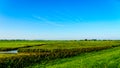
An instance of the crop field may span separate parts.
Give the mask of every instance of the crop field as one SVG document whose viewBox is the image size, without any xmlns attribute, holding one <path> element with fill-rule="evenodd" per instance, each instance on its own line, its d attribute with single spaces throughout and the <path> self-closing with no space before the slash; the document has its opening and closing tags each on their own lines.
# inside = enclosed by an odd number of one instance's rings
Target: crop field
<svg viewBox="0 0 120 68">
<path fill-rule="evenodd" d="M 90 41 L 78 40 L 51 40 L 53 41 L 45 40 L 47 41 L 39 40 L 5 40 L 1 40 L 0 43 L 0 51 L 6 51 L 17 50 L 18 52 L 19 53 L 14 53 L 8 54 L 10 53 L 3 54 L 5 53 L 0 53 L 0 68 L 111 68 L 119 68 L 120 66 L 119 62 L 120 58 L 120 41 L 118 40 L 111 40 L 101 41 L 103 40 L 98 41 L 94 41 L 88 40 Z"/>
<path fill-rule="evenodd" d="M 114 46 L 115 44 L 115 46 L 120 44 L 120 42 L 118 41 L 68 41 L 64 42 L 60 42 L 48 43 L 49 44 L 44 46 L 30 47 L 31 48 L 36 49 L 36 48 L 40 49 L 38 48 L 45 49 L 66 49 L 79 48 L 83 47 L 84 48 L 90 47 L 101 46 Z"/>
<path fill-rule="evenodd" d="M 5 48 L 10 48 L 8 47 L 12 48 L 21 47 L 29 45 L 41 44 L 45 42 L 33 41 L 0 41 L 0 47 Z"/>
<path fill-rule="evenodd" d="M 30 47 L 31 46 L 44 44 L 44 42 L 34 41 L 0 41 L 0 51 L 4 51 L 16 49 L 20 48 L 24 47 L 22 48 L 26 47 Z"/>
</svg>

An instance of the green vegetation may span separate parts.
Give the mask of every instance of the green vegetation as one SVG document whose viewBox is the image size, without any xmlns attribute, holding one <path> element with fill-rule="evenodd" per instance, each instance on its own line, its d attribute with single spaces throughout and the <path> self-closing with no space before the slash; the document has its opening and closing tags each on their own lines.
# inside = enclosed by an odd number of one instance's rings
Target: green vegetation
<svg viewBox="0 0 120 68">
<path fill-rule="evenodd" d="M 76 68 L 96 68 L 101 68 L 102 65 L 102 68 L 109 67 L 110 63 L 107 61 L 105 56 L 109 57 L 107 59 L 110 61 L 116 62 L 116 59 L 113 58 L 116 57 L 119 59 L 119 56 L 118 55 L 120 51 L 119 49 L 120 43 L 120 41 L 95 41 L 80 41 L 74 40 L 66 41 L 68 40 L 60 41 L 55 41 L 57 40 L 51 41 L 47 41 L 31 40 L 26 40 L 22 41 L 18 40 L 17 41 L 13 40 L 12 41 L 6 40 L 8 41 L 0 41 L 0 49 L 1 51 L 5 51 L 17 49 L 19 53 L 15 54 L 0 54 L 0 68 L 21 68 L 26 67 L 32 65 L 33 65 L 32 68 L 38 67 L 43 67 L 43 68 L 47 66 L 47 68 L 65 68 L 69 68 L 69 66 L 72 68 L 76 66 Z M 71 61 L 71 62 L 68 61 L 72 60 Z M 104 64 L 105 62 L 105 66 Z M 69 65 L 67 65 L 68 63 Z M 111 56 L 113 57 L 110 57 Z M 40 64 L 37 64 L 38 63 Z M 36 64 L 38 65 L 35 65 Z"/>
<path fill-rule="evenodd" d="M 76 54 L 81 53 L 94 51 L 101 50 L 114 47 L 120 46 L 120 42 L 118 41 L 58 41 L 53 43 L 50 42 L 43 46 L 37 46 L 26 48 L 18 49 L 19 52 L 29 53 L 34 52 L 48 52 L 46 53 L 50 52 L 49 53 L 53 52 L 57 53 L 55 52 L 59 53 L 57 52 L 68 53 L 78 53 Z"/>
<path fill-rule="evenodd" d="M 7 57 L 15 56 L 17 54 L 0 54 L 0 58 Z"/>
<path fill-rule="evenodd" d="M 47 45 L 43 46 L 31 47 L 33 49 L 37 49 L 35 48 L 42 49 L 66 49 L 79 48 L 83 47 L 84 48 L 89 47 L 102 46 L 113 46 L 120 45 L 120 41 L 60 41 L 56 42 L 57 41 L 51 43 L 50 41 Z"/>
<path fill-rule="evenodd" d="M 20 48 L 24 48 L 37 45 L 40 44 L 38 45 L 43 44 L 44 44 L 44 42 L 38 41 L 14 41 L 16 40 L 11 41 L 3 40 L 5 41 L 0 41 L 0 51 L 6 51 L 11 50 L 15 50 Z"/>
<path fill-rule="evenodd" d="M 120 47 L 116 47 L 118 48 L 109 49 L 96 52 L 85 53 L 80 55 L 68 58 L 60 59 L 58 59 L 51 61 L 40 64 L 36 64 L 32 66 L 26 67 L 29 68 L 120 68 L 120 55 L 119 57 L 120 53 Z"/>
</svg>

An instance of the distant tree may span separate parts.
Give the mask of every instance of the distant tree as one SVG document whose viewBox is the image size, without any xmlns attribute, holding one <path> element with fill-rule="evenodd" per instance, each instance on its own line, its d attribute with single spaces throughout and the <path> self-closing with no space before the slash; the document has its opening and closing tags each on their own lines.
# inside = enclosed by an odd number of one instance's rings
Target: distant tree
<svg viewBox="0 0 120 68">
<path fill-rule="evenodd" d="M 85 39 L 85 41 L 88 41 L 88 39 Z"/>
</svg>

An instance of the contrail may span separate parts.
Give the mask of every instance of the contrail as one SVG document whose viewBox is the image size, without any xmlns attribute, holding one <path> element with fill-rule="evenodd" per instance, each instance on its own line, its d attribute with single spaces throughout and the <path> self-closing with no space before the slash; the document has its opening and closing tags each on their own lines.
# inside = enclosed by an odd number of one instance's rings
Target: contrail
<svg viewBox="0 0 120 68">
<path fill-rule="evenodd" d="M 52 22 L 42 17 L 38 16 L 33 16 L 33 17 L 43 21 L 48 24 L 56 26 L 65 26 L 61 24 L 59 24 L 55 23 L 57 22 Z"/>
</svg>

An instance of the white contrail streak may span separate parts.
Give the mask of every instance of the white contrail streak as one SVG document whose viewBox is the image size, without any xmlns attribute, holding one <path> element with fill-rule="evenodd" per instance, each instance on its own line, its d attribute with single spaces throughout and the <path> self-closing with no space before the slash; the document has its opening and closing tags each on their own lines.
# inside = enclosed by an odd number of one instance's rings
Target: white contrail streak
<svg viewBox="0 0 120 68">
<path fill-rule="evenodd" d="M 48 24 L 56 26 L 65 26 L 61 24 L 59 24 L 55 22 L 50 21 L 42 17 L 38 16 L 33 16 L 33 17 L 43 21 Z"/>
</svg>

